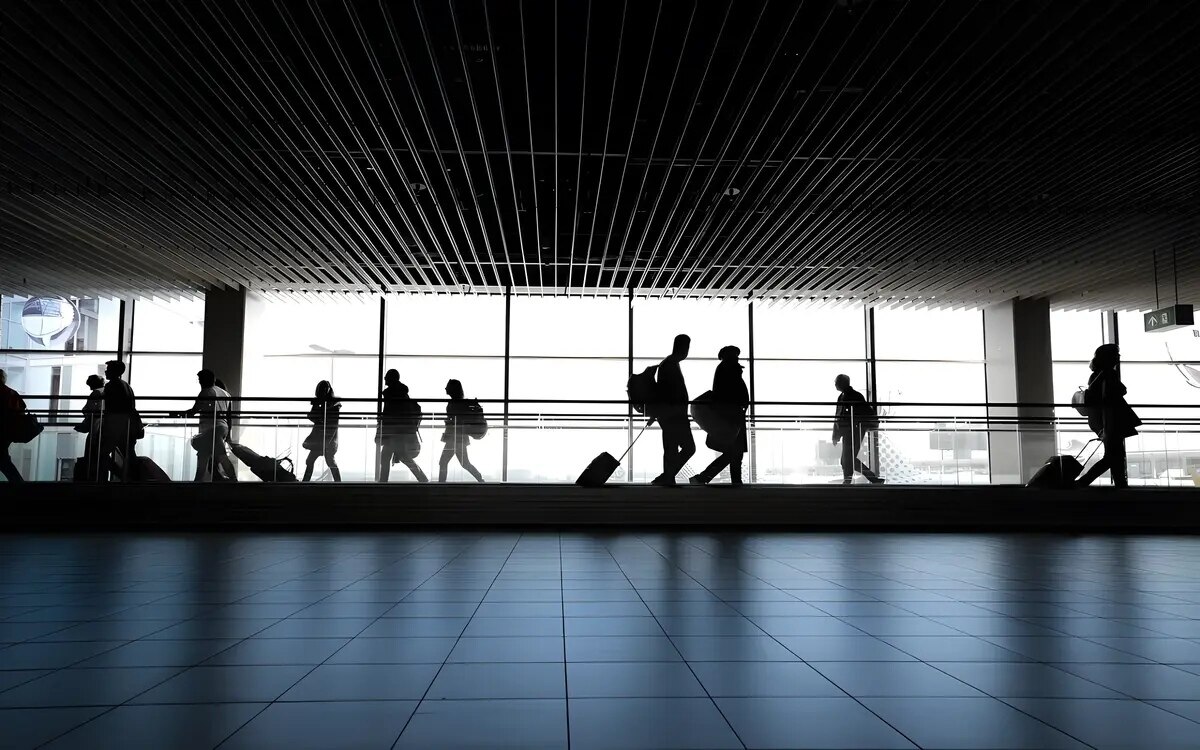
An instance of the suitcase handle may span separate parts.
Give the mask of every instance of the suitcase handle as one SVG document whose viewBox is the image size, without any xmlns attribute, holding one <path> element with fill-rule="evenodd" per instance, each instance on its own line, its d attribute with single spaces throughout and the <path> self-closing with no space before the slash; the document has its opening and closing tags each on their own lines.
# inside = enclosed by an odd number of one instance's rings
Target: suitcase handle
<svg viewBox="0 0 1200 750">
<path fill-rule="evenodd" d="M 648 427 L 652 425 L 655 419 L 651 417 L 641 429 L 627 448 L 618 459 L 618 463 L 622 462 Z"/>
<path fill-rule="evenodd" d="M 1093 438 L 1086 443 L 1076 456 L 1076 460 L 1079 460 L 1083 453 L 1091 443 L 1098 443 L 1092 450 L 1087 459 L 1080 461 L 1081 465 L 1084 465 L 1093 458 L 1095 453 L 1099 449 L 1101 442 L 1100 438 Z"/>
</svg>

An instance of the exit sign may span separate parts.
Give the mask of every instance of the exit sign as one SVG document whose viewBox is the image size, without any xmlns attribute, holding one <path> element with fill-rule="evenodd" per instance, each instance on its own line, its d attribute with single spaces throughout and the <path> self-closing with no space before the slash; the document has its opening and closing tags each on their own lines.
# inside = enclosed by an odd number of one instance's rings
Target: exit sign
<svg viewBox="0 0 1200 750">
<path fill-rule="evenodd" d="M 1188 327 L 1194 325 L 1194 314 L 1192 305 L 1176 305 L 1144 314 L 1144 326 L 1146 332 L 1166 331 L 1182 327 Z"/>
</svg>

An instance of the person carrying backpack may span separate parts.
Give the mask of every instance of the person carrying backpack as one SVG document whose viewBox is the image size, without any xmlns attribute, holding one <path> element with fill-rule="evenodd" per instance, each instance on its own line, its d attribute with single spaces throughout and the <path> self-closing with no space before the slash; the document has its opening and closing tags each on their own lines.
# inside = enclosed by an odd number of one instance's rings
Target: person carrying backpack
<svg viewBox="0 0 1200 750">
<path fill-rule="evenodd" d="M 382 403 L 378 442 L 380 447 L 379 482 L 388 482 L 391 463 L 402 462 L 419 482 L 428 482 L 427 477 L 414 459 L 419 455 L 421 445 L 418 429 L 423 417 L 419 403 L 409 397 L 409 388 L 401 382 L 398 371 L 390 368 L 385 375 L 385 387 L 382 393 Z"/>
<path fill-rule="evenodd" d="M 853 474 L 856 469 L 872 484 L 884 483 L 884 479 L 877 476 L 858 456 L 864 436 L 869 431 L 878 428 L 878 418 L 874 408 L 869 404 L 861 393 L 852 388 L 849 375 L 839 374 L 835 379 L 835 387 L 839 392 L 833 430 L 832 440 L 835 445 L 842 441 L 841 466 L 843 473 L 843 484 L 848 485 L 853 483 Z"/>
<path fill-rule="evenodd" d="M 484 482 L 482 475 L 470 462 L 467 449 L 471 439 L 470 434 L 480 417 L 478 403 L 465 399 L 463 386 L 459 380 L 452 379 L 447 382 L 446 393 L 451 397 L 446 406 L 445 431 L 441 439 L 445 446 L 439 460 L 439 482 L 446 482 L 449 463 L 452 457 L 457 457 L 462 467 L 480 483 Z"/>
<path fill-rule="evenodd" d="M 689 396 L 680 364 L 688 356 L 690 348 L 690 337 L 685 334 L 678 334 L 674 339 L 672 353 L 659 364 L 657 371 L 657 384 L 654 407 L 651 414 L 661 425 L 663 446 L 663 472 L 650 483 L 659 486 L 676 487 L 676 476 L 696 450 L 688 417 Z"/>
<path fill-rule="evenodd" d="M 1075 483 L 1079 486 L 1087 486 L 1105 471 L 1109 471 L 1113 487 L 1121 488 L 1129 486 L 1124 440 L 1137 434 L 1137 428 L 1142 423 L 1125 399 L 1127 391 L 1119 376 L 1120 352 L 1117 344 L 1104 344 L 1097 348 L 1089 366 L 1092 372 L 1083 399 L 1087 408 L 1088 425 L 1097 435 L 1104 447 L 1104 456 L 1089 468 Z"/>
</svg>

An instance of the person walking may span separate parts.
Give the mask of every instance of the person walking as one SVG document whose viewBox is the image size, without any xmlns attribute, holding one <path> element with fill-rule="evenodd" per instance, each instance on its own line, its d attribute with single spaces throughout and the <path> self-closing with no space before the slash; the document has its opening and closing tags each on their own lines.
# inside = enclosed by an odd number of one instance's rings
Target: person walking
<svg viewBox="0 0 1200 750">
<path fill-rule="evenodd" d="M 1091 466 L 1077 481 L 1077 486 L 1087 486 L 1107 470 L 1110 474 L 1112 486 L 1122 488 L 1129 486 L 1124 440 L 1137 434 L 1137 428 L 1142 423 L 1125 399 L 1127 389 L 1119 377 L 1120 352 L 1117 344 L 1104 344 L 1097 348 L 1089 365 L 1092 372 L 1084 396 L 1089 428 L 1094 431 L 1103 444 L 1104 456 Z"/>
<path fill-rule="evenodd" d="M 130 385 L 122 379 L 127 366 L 117 359 L 105 363 L 105 374 L 106 382 L 103 392 L 103 416 L 101 420 L 101 431 L 97 480 L 107 482 L 114 469 L 124 481 L 132 477 L 132 469 L 135 458 L 134 448 L 144 429 L 136 405 L 136 396 Z"/>
<path fill-rule="evenodd" d="M 13 389 L 7 385 L 7 373 L 0 368 L 0 472 L 8 482 L 20 482 L 24 480 L 12 459 L 9 452 L 14 439 L 18 435 L 27 407 L 21 396 Z"/>
<path fill-rule="evenodd" d="M 473 416 L 468 402 L 465 398 L 462 383 L 455 379 L 447 381 L 445 392 L 450 398 L 446 405 L 445 430 L 441 439 L 445 444 L 439 460 L 439 482 L 446 482 L 449 463 L 452 458 L 457 457 L 462 467 L 480 483 L 484 482 L 482 475 L 469 459 L 468 448 L 471 439 L 467 432 L 467 425 Z"/>
<path fill-rule="evenodd" d="M 706 440 L 707 447 L 721 454 L 701 472 L 689 479 L 690 483 L 702 485 L 710 483 L 724 468 L 729 467 L 730 481 L 733 485 L 742 485 L 742 459 L 748 448 L 745 414 L 750 402 L 748 389 L 742 375 L 743 367 L 738 361 L 741 348 L 731 345 L 722 348 L 718 353 L 719 363 L 715 370 L 712 389 L 712 405 L 719 423 L 719 429 L 708 433 Z"/>
<path fill-rule="evenodd" d="M 654 485 L 668 487 L 676 487 L 676 476 L 695 452 L 695 444 L 691 432 L 688 416 L 689 397 L 680 364 L 688 356 L 690 348 L 690 337 L 685 334 L 680 334 L 675 337 L 671 354 L 660 363 L 657 369 L 656 403 L 653 414 L 661 426 L 663 447 L 663 472 L 650 483 Z"/>
<path fill-rule="evenodd" d="M 842 446 L 840 462 L 843 474 L 842 483 L 848 485 L 853 483 L 853 474 L 857 470 L 872 484 L 884 483 L 884 479 L 877 476 L 858 456 L 865 433 L 877 427 L 878 421 L 875 411 L 860 392 L 852 388 L 849 375 L 839 374 L 835 379 L 835 387 L 839 392 L 834 423 L 832 441 L 836 446 L 841 440 Z"/>
<path fill-rule="evenodd" d="M 389 369 L 385 374 L 385 387 L 382 393 L 382 404 L 379 431 L 379 445 L 380 449 L 378 482 L 388 482 L 391 464 L 397 462 L 404 464 L 419 482 L 429 482 L 427 477 L 415 460 L 419 454 L 421 446 L 419 428 L 422 416 L 419 404 L 409 396 L 409 387 L 402 383 L 397 369 Z"/>
<path fill-rule="evenodd" d="M 309 451 L 302 482 L 311 482 L 316 459 L 323 456 L 335 483 L 341 481 L 341 474 L 335 458 L 338 447 L 338 432 L 341 403 L 336 397 L 332 386 L 328 380 L 322 380 L 317 384 L 309 413 L 307 417 L 314 425 L 310 433 L 302 443 L 302 447 Z"/>
<path fill-rule="evenodd" d="M 209 481 L 214 478 L 217 468 L 223 473 L 223 478 L 229 481 L 236 481 L 236 472 L 225 446 L 231 427 L 232 398 L 230 393 L 217 384 L 215 373 L 208 369 L 202 369 L 196 374 L 201 390 L 192 407 L 185 412 L 178 412 L 174 416 L 182 418 L 199 415 L 198 430 L 191 443 L 197 454 L 196 482 Z"/>
<path fill-rule="evenodd" d="M 100 440 L 102 432 L 103 396 L 104 379 L 96 374 L 91 374 L 85 382 L 90 392 L 82 409 L 83 419 L 74 427 L 75 431 L 85 434 L 84 453 L 82 460 L 83 474 L 77 477 L 77 480 L 96 481 L 99 459 Z"/>
</svg>

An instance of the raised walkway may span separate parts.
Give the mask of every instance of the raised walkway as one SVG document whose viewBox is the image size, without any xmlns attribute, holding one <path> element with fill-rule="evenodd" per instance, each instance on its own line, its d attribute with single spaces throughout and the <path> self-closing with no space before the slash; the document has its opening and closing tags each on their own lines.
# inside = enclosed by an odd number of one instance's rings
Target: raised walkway
<svg viewBox="0 0 1200 750">
<path fill-rule="evenodd" d="M 1012 486 L 886 486 L 770 485 L 661 488 L 623 485 L 588 490 L 569 485 L 525 484 L 269 484 L 250 483 L 202 485 L 188 483 L 109 485 L 52 483 L 0 484 L 0 530 L 33 530 L 296 528 L 317 529 L 411 525 L 490 527 L 677 526 L 815 529 L 994 530 L 1192 533 L 1200 531 L 1200 487 L 1066 490 L 1035 490 Z"/>
</svg>

